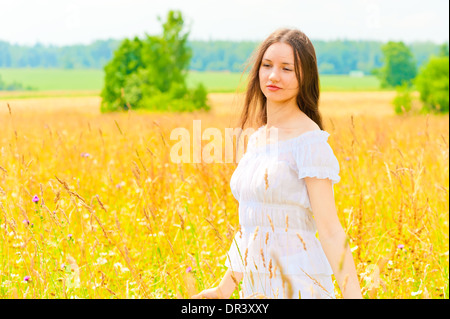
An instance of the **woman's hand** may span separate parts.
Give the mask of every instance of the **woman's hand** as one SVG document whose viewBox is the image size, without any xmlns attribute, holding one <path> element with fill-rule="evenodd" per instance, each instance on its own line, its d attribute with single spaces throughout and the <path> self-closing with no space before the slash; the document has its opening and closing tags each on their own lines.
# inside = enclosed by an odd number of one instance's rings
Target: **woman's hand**
<svg viewBox="0 0 450 319">
<path fill-rule="evenodd" d="M 234 291 L 238 287 L 238 283 L 242 280 L 243 274 L 238 272 L 232 272 L 231 269 L 228 269 L 218 286 L 208 289 L 204 290 L 198 294 L 191 297 L 193 299 L 229 299 Z"/>
<path fill-rule="evenodd" d="M 193 299 L 223 299 L 224 297 L 219 288 L 217 287 L 213 287 L 215 288 L 212 288 L 204 290 L 198 294 L 191 297 Z"/>
</svg>

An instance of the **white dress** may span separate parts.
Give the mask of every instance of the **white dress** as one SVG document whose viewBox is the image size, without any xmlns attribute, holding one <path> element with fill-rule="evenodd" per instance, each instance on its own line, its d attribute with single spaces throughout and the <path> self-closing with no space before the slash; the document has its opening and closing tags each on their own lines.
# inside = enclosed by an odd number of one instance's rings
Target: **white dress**
<svg viewBox="0 0 450 319">
<path fill-rule="evenodd" d="M 234 271 L 244 273 L 240 295 L 243 299 L 259 293 L 270 298 L 335 298 L 334 287 L 332 280 L 332 270 L 316 235 L 317 229 L 313 216 L 304 177 L 329 178 L 333 185 L 339 181 L 339 163 L 327 141 L 330 134 L 322 130 L 309 131 L 296 137 L 270 144 L 260 143 L 264 140 L 263 126 L 249 137 L 248 146 L 230 180 L 230 187 L 233 195 L 239 203 L 239 223 L 240 229 L 236 234 L 227 255 L 225 265 Z"/>
</svg>

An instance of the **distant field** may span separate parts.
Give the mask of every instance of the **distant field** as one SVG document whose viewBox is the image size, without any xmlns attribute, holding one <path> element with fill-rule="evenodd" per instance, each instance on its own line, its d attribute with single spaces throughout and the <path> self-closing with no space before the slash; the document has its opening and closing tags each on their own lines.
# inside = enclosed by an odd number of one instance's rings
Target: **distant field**
<svg viewBox="0 0 450 319">
<path fill-rule="evenodd" d="M 103 70 L 97 70 L 87 69 L 83 70 L 47 69 L 8 69 L 2 68 L 0 72 L 3 81 L 7 83 L 17 81 L 27 86 L 29 85 L 35 88 L 39 91 L 81 91 L 85 90 L 94 91 L 100 91 L 103 85 L 104 77 Z M 192 87 L 201 81 L 205 85 L 210 92 L 234 92 L 245 89 L 245 79 L 241 73 L 221 72 L 190 72 L 188 78 L 188 85 Z M 323 91 L 375 91 L 379 90 L 379 80 L 373 76 L 366 76 L 361 78 L 338 75 L 321 75 L 321 86 Z"/>
<path fill-rule="evenodd" d="M 50 69 L 34 68 L 36 69 L 12 69 L 0 68 L 0 75 L 3 81 L 7 83 L 17 81 L 26 86 L 30 85 L 40 91 L 71 90 L 101 90 L 103 83 L 103 70 L 86 69 L 82 70 Z"/>
</svg>

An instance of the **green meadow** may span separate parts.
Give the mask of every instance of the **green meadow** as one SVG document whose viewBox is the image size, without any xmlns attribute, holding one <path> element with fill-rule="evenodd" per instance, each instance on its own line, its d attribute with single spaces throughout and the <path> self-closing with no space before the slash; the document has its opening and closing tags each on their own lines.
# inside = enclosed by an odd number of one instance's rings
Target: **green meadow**
<svg viewBox="0 0 450 319">
<path fill-rule="evenodd" d="M 25 86 L 31 86 L 38 91 L 93 91 L 102 89 L 104 78 L 104 74 L 103 70 L 95 69 L 46 69 L 42 68 L 14 69 L 0 68 L 0 75 L 3 81 L 7 83 L 16 81 L 21 83 Z M 193 71 L 188 74 L 188 86 L 193 87 L 199 82 L 203 83 L 209 92 L 234 92 L 244 90 L 246 81 L 246 75 L 241 73 L 225 72 L 197 72 Z M 373 76 L 355 77 L 344 75 L 322 75 L 320 79 L 322 91 L 375 91 L 379 90 L 379 80 Z"/>
</svg>

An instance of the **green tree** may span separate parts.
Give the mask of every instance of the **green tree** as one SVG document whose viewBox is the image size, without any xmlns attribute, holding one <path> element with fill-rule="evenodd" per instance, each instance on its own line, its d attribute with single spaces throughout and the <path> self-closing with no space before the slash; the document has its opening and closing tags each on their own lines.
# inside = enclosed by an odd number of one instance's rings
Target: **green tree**
<svg viewBox="0 0 450 319">
<path fill-rule="evenodd" d="M 416 64 L 410 49 L 402 42 L 390 42 L 382 46 L 382 50 L 384 61 L 383 67 L 378 70 L 377 74 L 380 79 L 382 88 L 401 86 L 405 82 L 412 85 L 412 81 L 416 76 L 417 71 L 416 68 Z"/>
<path fill-rule="evenodd" d="M 136 37 L 132 40 L 125 39 L 114 53 L 114 57 L 105 67 L 105 85 L 101 93 L 102 99 L 101 112 L 126 110 L 130 108 L 142 108 L 154 110 L 183 111 L 190 111 L 202 108 L 209 109 L 206 100 L 206 93 L 200 86 L 192 92 L 187 89 L 186 80 L 188 68 L 192 54 L 191 49 L 186 45 L 189 32 L 185 30 L 183 18 L 179 11 L 169 11 L 167 19 L 163 24 L 163 35 L 155 36 L 148 35 L 142 40 Z"/>
<path fill-rule="evenodd" d="M 105 82 L 101 95 L 102 98 L 101 111 L 117 111 L 123 109 L 128 109 L 128 104 L 125 98 L 124 89 L 127 80 L 130 81 L 129 76 L 137 73 L 139 69 L 143 67 L 141 56 L 142 42 L 139 38 L 136 37 L 132 40 L 124 39 L 119 48 L 115 51 L 113 59 L 105 67 Z"/>
<path fill-rule="evenodd" d="M 446 43 L 442 44 L 439 48 L 439 56 L 445 57 L 449 57 L 449 48 L 448 43 Z"/>
<path fill-rule="evenodd" d="M 415 81 L 416 87 L 420 93 L 420 98 L 423 103 L 423 112 L 431 112 L 449 113 L 449 56 L 440 56 L 438 57 L 431 57 L 428 63 L 423 67 L 421 69 Z"/>
</svg>

